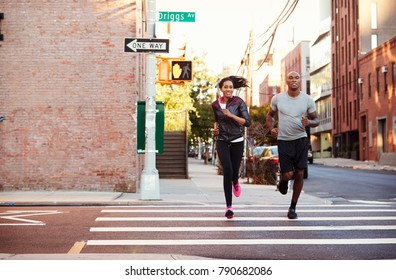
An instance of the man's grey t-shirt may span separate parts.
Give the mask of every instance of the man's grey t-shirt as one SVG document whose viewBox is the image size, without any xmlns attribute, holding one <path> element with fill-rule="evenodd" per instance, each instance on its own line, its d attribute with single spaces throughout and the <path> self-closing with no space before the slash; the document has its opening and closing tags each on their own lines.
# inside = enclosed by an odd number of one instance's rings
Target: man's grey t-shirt
<svg viewBox="0 0 396 280">
<path fill-rule="evenodd" d="M 286 140 L 288 141 L 298 139 L 303 137 L 307 137 L 306 129 L 301 122 L 302 116 L 307 117 L 308 113 L 312 113 L 316 111 L 315 103 L 311 97 L 302 91 L 297 97 L 290 97 L 287 92 L 283 92 L 276 95 L 272 98 L 271 105 L 271 109 L 278 112 L 278 117 L 279 121 L 278 128 L 278 140 Z"/>
</svg>

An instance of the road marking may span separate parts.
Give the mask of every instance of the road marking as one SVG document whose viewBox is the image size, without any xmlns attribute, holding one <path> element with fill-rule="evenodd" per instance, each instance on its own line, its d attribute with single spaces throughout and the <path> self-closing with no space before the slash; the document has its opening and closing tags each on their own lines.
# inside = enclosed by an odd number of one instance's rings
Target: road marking
<svg viewBox="0 0 396 280">
<path fill-rule="evenodd" d="M 3 225 L 45 225 L 45 223 L 41 221 L 26 219 L 20 218 L 23 217 L 33 216 L 48 215 L 56 214 L 60 214 L 64 213 L 56 210 L 14 210 L 10 211 L 12 210 L 1 213 L 0 214 L 0 219 L 4 219 L 13 220 L 21 222 L 25 222 L 25 224 L 1 224 L 0 222 L 0 226 Z"/>
<path fill-rule="evenodd" d="M 207 239 L 185 240 L 88 240 L 86 245 L 127 246 L 180 246 L 185 245 L 189 246 L 196 245 L 269 245 L 356 245 L 379 244 L 396 244 L 396 238 L 380 238 L 376 239 L 372 238 L 366 239 Z"/>
<path fill-rule="evenodd" d="M 121 209 L 112 210 L 108 209 L 108 210 L 105 209 L 100 212 L 107 213 L 218 213 L 220 210 L 212 209 L 154 209 L 148 210 L 144 209 L 136 210 L 137 209 L 131 210 L 125 209 L 119 210 Z M 324 213 L 347 212 L 396 212 L 396 209 L 299 209 L 298 212 L 315 213 L 320 212 Z M 248 210 L 244 209 L 239 209 L 235 212 L 242 213 L 267 213 L 282 212 L 286 211 L 283 209 L 252 209 Z"/>
<path fill-rule="evenodd" d="M 42 222 L 37 222 L 39 223 L 0 223 L 0 226 L 45 226 L 46 224 Z"/>
<path fill-rule="evenodd" d="M 193 222 L 202 221 L 223 221 L 227 222 L 248 221 L 284 221 L 288 219 L 285 217 L 234 217 L 234 219 L 230 219 L 228 220 L 223 217 L 98 217 L 95 221 L 195 221 Z M 289 220 L 290 222 L 303 221 L 341 221 L 374 220 L 396 220 L 396 216 L 358 216 L 354 217 L 353 216 L 349 217 L 300 217 L 296 220 Z"/>
<path fill-rule="evenodd" d="M 359 200 L 349 200 L 349 202 L 356 203 L 361 203 L 375 205 L 391 205 L 395 203 L 393 202 L 389 202 L 379 201 L 375 201 Z"/>
<path fill-rule="evenodd" d="M 220 232 L 225 231 L 230 232 L 237 231 L 235 232 L 246 231 L 338 231 L 347 230 L 345 231 L 354 230 L 396 230 L 396 225 L 392 225 L 376 226 L 371 225 L 369 226 L 278 226 L 244 227 L 94 227 L 90 228 L 90 232 Z"/>
<path fill-rule="evenodd" d="M 204 204 L 192 205 L 187 205 L 109 205 L 105 208 L 192 208 L 190 207 L 199 208 L 224 208 L 224 205 L 220 204 Z M 312 207 L 326 207 L 331 208 L 346 207 L 344 208 L 365 207 L 369 208 L 372 207 L 382 207 L 386 208 L 392 206 L 388 204 L 370 205 L 372 204 L 350 204 L 346 205 L 338 204 L 334 205 L 330 204 L 299 204 L 298 206 L 299 208 Z M 263 208 L 271 207 L 269 208 L 276 207 L 281 207 L 283 208 L 289 204 L 276 204 L 272 205 L 268 204 L 264 205 L 256 204 L 250 205 L 234 205 L 240 208 L 251 208 L 258 207 Z M 396 205 L 394 202 L 392 205 Z"/>
<path fill-rule="evenodd" d="M 82 250 L 86 244 L 86 242 L 84 241 L 78 241 L 80 242 L 76 242 L 73 246 L 68 252 L 67 254 L 79 254 Z"/>
</svg>

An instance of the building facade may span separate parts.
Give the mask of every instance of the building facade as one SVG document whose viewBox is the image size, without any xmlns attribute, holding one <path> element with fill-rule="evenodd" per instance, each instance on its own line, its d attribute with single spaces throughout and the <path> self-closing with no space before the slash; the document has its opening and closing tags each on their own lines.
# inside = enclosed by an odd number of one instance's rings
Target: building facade
<svg viewBox="0 0 396 280">
<path fill-rule="evenodd" d="M 281 91 L 287 90 L 286 79 L 286 75 L 291 71 L 296 71 L 300 73 L 301 79 L 301 90 L 306 93 L 310 95 L 310 50 L 309 41 L 301 41 L 298 45 L 285 56 L 281 61 Z"/>
<path fill-rule="evenodd" d="M 332 129 L 333 137 L 333 155 L 336 157 L 343 157 L 360 159 L 362 148 L 358 146 L 361 142 L 359 134 L 359 116 L 361 109 L 361 103 L 359 97 L 359 73 L 367 71 L 359 68 L 359 58 L 377 47 L 393 37 L 396 33 L 396 20 L 393 15 L 396 10 L 396 2 L 392 0 L 331 0 L 331 15 L 332 19 L 331 28 L 332 60 L 332 86 L 333 90 L 332 103 L 333 113 L 332 111 L 333 125 Z"/>
<path fill-rule="evenodd" d="M 396 35 L 395 37 L 369 52 L 359 59 L 359 78 L 358 82 L 360 91 L 360 111 L 359 115 L 360 123 L 359 151 L 361 160 L 368 160 L 379 161 L 383 153 L 396 153 Z"/>
<path fill-rule="evenodd" d="M 143 99 L 145 89 L 144 68 L 144 57 L 130 53 L 124 53 L 124 37 L 142 37 L 145 32 L 144 20 L 146 5 L 145 1 L 22 1 L 1 0 L 0 11 L 5 16 L 1 23 L 1 33 L 5 36 L 0 43 L 0 114 L 6 118 L 0 125 L 0 191 L 15 190 L 88 190 L 134 192 L 139 184 L 141 161 L 136 151 L 136 102 Z"/>
<path fill-rule="evenodd" d="M 321 25 L 316 36 L 312 41 L 310 51 L 311 70 L 310 75 L 311 95 L 315 102 L 319 119 L 319 126 L 310 129 L 312 150 L 315 157 L 330 157 L 332 153 L 332 90 L 331 63 L 331 36 L 330 31 L 331 19 L 330 16 L 321 21 Z"/>
</svg>

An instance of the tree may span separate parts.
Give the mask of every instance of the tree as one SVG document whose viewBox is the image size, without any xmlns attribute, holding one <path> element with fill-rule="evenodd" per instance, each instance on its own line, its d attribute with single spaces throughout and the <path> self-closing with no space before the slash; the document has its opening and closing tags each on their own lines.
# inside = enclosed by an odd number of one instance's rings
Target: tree
<svg viewBox="0 0 396 280">
<path fill-rule="evenodd" d="M 191 83 L 190 82 L 180 85 L 181 84 L 172 85 L 157 85 L 156 90 L 156 100 L 164 102 L 165 116 L 165 131 L 184 131 L 186 127 L 189 132 L 192 123 L 188 121 L 187 112 L 191 110 L 195 110 L 193 106 L 193 101 L 189 94 L 191 91 Z"/>
<path fill-rule="evenodd" d="M 215 88 L 218 78 L 217 76 L 211 74 L 209 70 L 206 67 L 204 60 L 205 56 L 201 59 L 196 56 L 193 59 L 194 76 L 192 83 L 192 89 L 189 96 L 194 100 L 194 105 L 195 110 L 189 110 L 189 117 L 191 124 L 191 131 L 189 134 L 189 142 L 196 147 L 202 141 L 205 145 L 205 150 L 206 154 L 205 159 L 205 163 L 207 163 L 209 149 L 209 145 L 213 137 L 212 131 L 214 120 L 213 112 L 211 106 L 212 101 L 215 99 Z"/>
<path fill-rule="evenodd" d="M 266 116 L 270 108 L 270 104 L 261 107 L 253 106 L 250 109 L 250 114 L 252 122 L 251 126 L 248 129 L 248 136 L 254 140 L 254 145 L 259 146 L 266 145 L 272 145 L 276 143 L 276 139 L 275 139 L 269 134 L 269 130 L 266 124 Z"/>
</svg>

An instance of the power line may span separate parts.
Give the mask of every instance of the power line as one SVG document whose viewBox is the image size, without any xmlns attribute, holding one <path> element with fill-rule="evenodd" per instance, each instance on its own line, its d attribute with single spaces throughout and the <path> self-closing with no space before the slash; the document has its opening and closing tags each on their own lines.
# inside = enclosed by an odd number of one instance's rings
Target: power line
<svg viewBox="0 0 396 280">
<path fill-rule="evenodd" d="M 265 57 L 259 66 L 256 70 L 257 71 L 263 66 L 267 59 L 270 53 L 271 49 L 272 46 L 275 39 L 276 32 L 278 27 L 285 22 L 286 22 L 295 9 L 297 5 L 299 0 L 295 0 L 289 8 L 288 7 L 287 14 L 283 16 L 282 16 L 281 20 L 277 22 L 273 32 L 272 33 L 270 37 L 259 49 L 254 52 L 256 52 L 265 46 L 265 45 L 270 39 L 270 44 L 269 46 L 266 54 Z M 287 5 L 289 3 L 288 1 Z"/>
<path fill-rule="evenodd" d="M 257 71 L 263 66 L 266 61 L 268 57 L 275 38 L 276 32 L 279 26 L 284 23 L 288 19 L 295 9 L 299 1 L 300 0 L 295 0 L 290 4 L 291 0 L 288 0 L 286 4 L 279 15 L 273 23 L 269 26 L 265 32 L 259 35 L 256 39 L 256 40 L 268 33 L 268 31 L 272 29 L 270 28 L 274 28 L 274 29 L 271 34 L 267 39 L 258 49 L 254 50 L 252 50 L 250 45 L 248 42 L 245 52 L 238 70 L 238 72 L 245 63 L 247 59 L 247 55 L 249 55 L 253 54 L 257 52 L 267 45 L 269 41 L 269 46 L 266 54 L 265 57 L 260 65 L 256 70 Z"/>
</svg>

